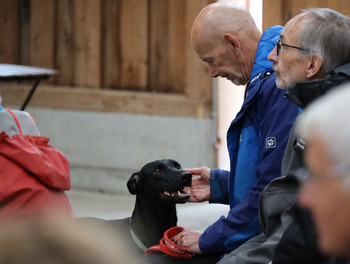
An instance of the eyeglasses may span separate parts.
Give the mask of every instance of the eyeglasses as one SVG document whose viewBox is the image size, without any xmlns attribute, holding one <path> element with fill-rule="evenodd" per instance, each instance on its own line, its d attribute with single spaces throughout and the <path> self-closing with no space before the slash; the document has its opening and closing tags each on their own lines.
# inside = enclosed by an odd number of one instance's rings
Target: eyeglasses
<svg viewBox="0 0 350 264">
<path fill-rule="evenodd" d="M 278 56 L 280 51 L 282 47 L 283 46 L 297 49 L 302 50 L 306 50 L 303 48 L 299 47 L 286 44 L 282 43 L 281 44 L 281 40 L 278 40 L 276 45 L 277 47 L 277 56 Z"/>
<path fill-rule="evenodd" d="M 346 163 L 339 163 L 337 164 L 332 166 L 328 168 L 324 171 L 319 173 L 311 173 L 304 167 L 298 169 L 295 173 L 299 182 L 302 183 L 307 183 L 320 181 L 320 180 L 328 178 L 342 177 L 346 176 L 350 174 L 350 164 Z"/>
</svg>

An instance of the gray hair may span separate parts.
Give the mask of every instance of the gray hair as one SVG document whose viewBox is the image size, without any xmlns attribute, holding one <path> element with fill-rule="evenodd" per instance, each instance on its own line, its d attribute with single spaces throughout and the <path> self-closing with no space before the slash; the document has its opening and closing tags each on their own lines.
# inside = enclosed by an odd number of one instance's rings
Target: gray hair
<svg viewBox="0 0 350 264">
<path fill-rule="evenodd" d="M 306 20 L 300 32 L 299 39 L 301 46 L 308 50 L 301 56 L 307 56 L 311 54 L 317 54 L 321 56 L 323 60 L 323 64 L 325 72 L 328 72 L 350 61 L 350 18 L 331 9 L 325 8 L 315 8 L 304 10 L 297 16 Z"/>
<path fill-rule="evenodd" d="M 345 163 L 350 164 L 350 83 L 347 83 L 336 88 L 312 103 L 304 112 L 303 116 L 297 124 L 297 133 L 307 142 L 317 135 L 327 146 L 329 156 L 334 163 Z"/>
</svg>

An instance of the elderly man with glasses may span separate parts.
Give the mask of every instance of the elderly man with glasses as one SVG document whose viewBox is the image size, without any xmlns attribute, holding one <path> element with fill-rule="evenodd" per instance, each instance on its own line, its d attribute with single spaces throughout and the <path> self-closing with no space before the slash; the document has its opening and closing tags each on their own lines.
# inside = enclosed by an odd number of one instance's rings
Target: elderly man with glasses
<svg viewBox="0 0 350 264">
<path fill-rule="evenodd" d="M 303 11 L 288 22 L 280 35 L 280 40 L 267 58 L 275 63 L 273 67 L 276 75 L 276 83 L 278 88 L 287 90 L 286 97 L 295 103 L 302 109 L 306 108 L 310 103 L 341 84 L 350 80 L 350 19 L 334 10 L 323 8 L 316 8 Z M 304 166 L 303 155 L 306 141 L 297 134 L 296 127 L 303 114 L 299 114 L 291 132 L 282 163 L 282 176 L 275 179 L 264 189 L 260 197 L 259 214 L 262 233 L 248 241 L 240 247 L 224 257 L 219 263 L 224 264 L 228 263 L 251 264 L 255 263 L 290 264 L 334 263 L 335 260 L 323 255 L 317 247 L 317 236 L 314 230 L 314 225 L 308 210 L 298 205 L 297 196 L 300 189 L 300 180 L 298 169 Z"/>
</svg>

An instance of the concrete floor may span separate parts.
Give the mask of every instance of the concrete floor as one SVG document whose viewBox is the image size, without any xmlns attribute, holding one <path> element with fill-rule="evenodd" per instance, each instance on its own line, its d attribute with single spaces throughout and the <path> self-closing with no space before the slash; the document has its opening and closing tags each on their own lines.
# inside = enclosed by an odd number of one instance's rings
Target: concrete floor
<svg viewBox="0 0 350 264">
<path fill-rule="evenodd" d="M 102 218 L 105 219 L 113 219 L 122 218 L 130 216 L 134 207 L 135 196 L 126 194 L 115 194 L 101 193 L 78 190 L 70 190 L 67 194 L 71 203 L 75 217 L 89 216 Z M 229 208 L 227 205 L 212 204 L 206 203 L 189 203 L 177 205 L 178 219 L 178 225 L 183 227 L 200 231 L 204 231 L 206 227 L 213 223 L 223 215 L 227 215 Z"/>
</svg>

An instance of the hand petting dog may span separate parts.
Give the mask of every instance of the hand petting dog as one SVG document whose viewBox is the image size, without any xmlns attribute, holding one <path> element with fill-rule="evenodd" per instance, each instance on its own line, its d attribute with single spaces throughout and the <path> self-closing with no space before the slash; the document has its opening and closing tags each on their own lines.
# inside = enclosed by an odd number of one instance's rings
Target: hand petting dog
<svg viewBox="0 0 350 264">
<path fill-rule="evenodd" d="M 203 167 L 186 169 L 184 170 L 190 173 L 194 176 L 198 176 L 199 177 L 192 178 L 192 184 L 190 188 L 186 188 L 185 191 L 190 190 L 191 197 L 190 197 L 189 201 L 192 202 L 199 202 L 208 201 L 210 197 L 210 185 L 209 181 L 210 175 L 210 170 L 208 167 L 204 166 Z"/>
</svg>

